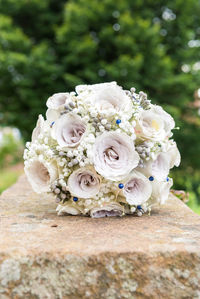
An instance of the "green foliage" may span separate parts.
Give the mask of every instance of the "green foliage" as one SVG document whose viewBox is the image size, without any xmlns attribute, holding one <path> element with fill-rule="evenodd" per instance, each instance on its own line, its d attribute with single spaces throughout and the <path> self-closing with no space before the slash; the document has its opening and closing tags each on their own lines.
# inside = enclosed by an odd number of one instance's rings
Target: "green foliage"
<svg viewBox="0 0 200 299">
<path fill-rule="evenodd" d="M 6 189 L 10 186 L 15 183 L 17 179 L 22 172 L 22 170 L 20 171 L 16 171 L 12 169 L 2 169 L 0 173 L 0 194 Z"/>
<path fill-rule="evenodd" d="M 23 147 L 23 143 L 21 139 L 15 137 L 12 130 L 10 128 L 6 128 L 6 129 L 0 131 L 1 140 L 0 141 L 0 168 L 6 167 L 10 165 L 15 164 L 20 161 L 22 160 Z"/>
<path fill-rule="evenodd" d="M 184 171 L 183 171 L 180 169 L 178 169 L 173 171 L 173 179 L 175 180 L 176 184 L 176 188 L 179 190 L 184 188 L 188 193 L 189 191 L 189 202 L 187 203 L 189 207 L 191 207 L 196 213 L 200 214 L 200 205 L 198 201 L 198 200 L 200 197 L 200 183 L 199 185 L 200 177 L 200 170 L 194 170 L 193 168 L 189 167 Z"/>
<path fill-rule="evenodd" d="M 134 86 L 139 90 L 146 91 L 154 103 L 159 103 L 174 116 L 177 125 L 182 128 L 174 133 L 182 155 L 182 165 L 180 169 L 182 176 L 187 175 L 193 187 L 193 177 L 189 169 L 196 169 L 199 179 L 200 162 L 198 158 L 200 150 L 200 126 L 198 121 L 193 121 L 196 117 L 188 107 L 188 103 L 192 101 L 194 90 L 200 87 L 200 72 L 192 69 L 192 65 L 200 59 L 200 52 L 198 47 L 189 47 L 189 41 L 200 39 L 200 6 L 199 1 L 193 0 L 186 1 L 182 0 L 117 0 L 67 0 L 48 0 L 44 1 L 36 0 L 0 0 L 0 107 L 2 122 L 20 128 L 25 138 L 29 139 L 38 114 L 45 112 L 45 104 L 47 97 L 55 92 L 73 90 L 76 84 L 101 82 L 115 80 L 120 84 L 127 88 Z M 190 189 L 185 180 L 180 181 L 175 177 L 175 188 Z M 189 65 L 192 70 L 186 73 L 181 70 L 184 64 Z M 197 189 L 194 190 L 197 197 Z"/>
</svg>

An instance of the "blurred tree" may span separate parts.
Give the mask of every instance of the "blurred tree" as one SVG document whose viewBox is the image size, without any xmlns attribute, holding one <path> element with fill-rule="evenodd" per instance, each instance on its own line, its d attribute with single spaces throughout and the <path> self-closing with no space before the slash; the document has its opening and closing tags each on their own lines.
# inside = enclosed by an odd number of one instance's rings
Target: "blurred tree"
<svg viewBox="0 0 200 299">
<path fill-rule="evenodd" d="M 200 6 L 199 1 L 193 0 L 186 1 L 182 0 L 132 0 L 101 0 L 74 0 L 64 1 L 48 0 L 44 1 L 36 0 L 0 0 L 0 108 L 2 120 L 5 124 L 10 124 L 19 127 L 26 138 L 30 138 L 30 134 L 36 121 L 37 114 L 44 112 L 46 98 L 54 92 L 73 90 L 76 84 L 87 83 L 93 83 L 116 80 L 120 84 L 127 88 L 134 86 L 139 90 L 145 90 L 154 103 L 159 103 L 174 116 L 181 131 L 175 131 L 176 138 L 183 157 L 182 169 L 189 167 L 200 168 L 200 161 L 197 156 L 200 151 L 200 125 L 195 120 L 187 105 L 193 98 L 194 90 L 200 86 L 200 71 L 197 64 L 200 59 L 199 47 L 200 43 Z M 190 118 L 186 117 L 190 113 Z"/>
</svg>

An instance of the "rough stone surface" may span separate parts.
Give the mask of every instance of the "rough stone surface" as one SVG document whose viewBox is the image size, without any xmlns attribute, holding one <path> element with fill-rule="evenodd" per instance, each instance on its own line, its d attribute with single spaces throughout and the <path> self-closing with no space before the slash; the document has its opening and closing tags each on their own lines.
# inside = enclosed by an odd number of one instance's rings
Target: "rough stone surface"
<svg viewBox="0 0 200 299">
<path fill-rule="evenodd" d="M 0 201 L 0 299 L 17 298 L 65 299 L 90 298 L 96 299 L 103 298 L 115 299 L 128 298 L 200 298 L 200 217 L 192 212 L 186 205 L 174 197 L 171 197 L 167 204 L 158 209 L 154 209 L 151 216 L 136 217 L 128 216 L 121 218 L 92 219 L 86 217 L 68 216 L 58 217 L 55 212 L 56 205 L 51 197 L 46 198 L 33 193 L 24 176 L 16 184 L 2 194 Z"/>
</svg>

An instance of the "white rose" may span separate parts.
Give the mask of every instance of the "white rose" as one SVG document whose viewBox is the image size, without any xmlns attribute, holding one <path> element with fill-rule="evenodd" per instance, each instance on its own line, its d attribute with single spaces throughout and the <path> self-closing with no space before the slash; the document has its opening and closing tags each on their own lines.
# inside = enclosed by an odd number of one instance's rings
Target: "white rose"
<svg viewBox="0 0 200 299">
<path fill-rule="evenodd" d="M 95 196 L 99 191 L 101 182 L 100 177 L 93 168 L 88 168 L 84 167 L 76 170 L 71 174 L 68 180 L 68 187 L 71 194 L 79 198 L 91 198 Z"/>
<path fill-rule="evenodd" d="M 152 192 L 152 189 L 150 181 L 141 173 L 137 171 L 133 171 L 125 181 L 123 190 L 122 190 L 127 202 L 131 205 L 140 205 L 147 201 L 150 197 Z"/>
<path fill-rule="evenodd" d="M 156 157 L 154 161 L 150 160 L 144 164 L 144 166 L 141 170 L 145 175 L 149 177 L 152 176 L 159 181 L 167 180 L 166 179 L 169 173 L 170 169 L 176 166 L 178 167 L 180 163 L 180 154 L 176 145 L 175 143 L 174 145 L 167 150 L 167 152 L 160 152 Z"/>
<path fill-rule="evenodd" d="M 143 139 L 158 141 L 165 140 L 163 139 L 168 138 L 172 136 L 171 130 L 174 128 L 175 124 L 174 119 L 166 112 L 162 109 L 162 107 L 156 105 L 152 105 L 150 110 L 142 110 L 137 120 L 136 131 L 137 136 Z"/>
<path fill-rule="evenodd" d="M 65 205 L 58 205 L 56 209 L 58 216 L 69 215 L 80 215 L 82 212 L 80 208 L 81 207 L 76 206 L 76 208 L 70 201 L 69 203 L 65 203 Z"/>
<path fill-rule="evenodd" d="M 110 202 L 112 203 L 104 204 L 103 207 L 95 207 L 90 210 L 90 216 L 93 218 L 101 218 L 103 217 L 122 216 L 124 211 L 123 212 L 123 208 L 119 203 L 115 202 Z"/>
<path fill-rule="evenodd" d="M 178 167 L 180 165 L 181 159 L 180 153 L 175 142 L 174 142 L 172 146 L 169 148 L 167 152 L 170 156 L 170 168 L 173 168 L 174 166 Z"/>
<path fill-rule="evenodd" d="M 133 169 L 138 166 L 139 160 L 139 156 L 135 149 L 134 144 L 130 137 L 126 133 L 108 132 L 104 132 L 103 134 L 97 137 L 94 146 L 93 161 L 94 159 L 94 166 L 97 172 L 107 179 L 114 181 L 118 181 L 122 179 L 128 175 L 131 171 Z"/>
<path fill-rule="evenodd" d="M 86 130 L 86 126 L 85 124 L 79 116 L 72 113 L 62 115 L 59 119 L 58 118 L 55 122 L 52 129 L 52 136 L 62 148 L 72 147 L 76 147 L 80 142 L 83 137 Z"/>
<path fill-rule="evenodd" d="M 35 192 L 38 193 L 49 192 L 50 190 L 51 183 L 57 179 L 58 174 L 56 165 L 54 163 L 50 163 L 44 160 L 42 161 L 37 158 L 36 157 L 33 161 L 29 161 L 25 166 L 24 170 L 28 180 L 32 187 Z"/>
<path fill-rule="evenodd" d="M 32 134 L 32 142 L 35 142 L 38 138 L 38 137 L 42 132 L 44 128 L 45 124 L 45 121 L 42 115 L 39 115 L 36 126 L 33 131 Z"/>
<path fill-rule="evenodd" d="M 131 99 L 129 97 L 121 87 L 116 84 L 116 82 L 110 82 L 112 83 L 107 83 L 97 84 L 90 86 L 85 87 L 85 89 L 80 87 L 80 86 L 76 88 L 79 93 L 81 89 L 82 90 L 86 91 L 86 95 L 85 96 L 86 100 L 96 107 L 97 111 L 101 114 L 107 115 L 111 114 L 111 115 L 115 114 L 119 112 L 123 112 L 130 117 L 132 115 L 132 111 L 133 107 Z M 84 100 L 84 95 L 83 98 Z"/>
<path fill-rule="evenodd" d="M 54 94 L 50 97 L 48 99 L 46 104 L 49 109 L 53 109 L 57 110 L 64 107 L 65 104 L 70 95 L 68 94 L 70 93 L 56 93 Z"/>
<path fill-rule="evenodd" d="M 161 182 L 157 180 L 154 179 L 151 183 L 152 187 L 152 189 L 151 202 L 154 203 L 164 204 L 167 199 L 168 199 L 171 186 L 173 185 L 173 181 L 170 177 L 168 180 L 168 181 Z"/>
<path fill-rule="evenodd" d="M 75 89 L 77 94 L 79 95 L 84 92 L 86 92 L 88 95 L 88 92 L 94 91 L 98 91 L 103 89 L 107 87 L 117 86 L 117 83 L 114 81 L 110 82 L 102 83 L 90 85 L 80 85 L 76 86 L 76 88 Z"/>
</svg>

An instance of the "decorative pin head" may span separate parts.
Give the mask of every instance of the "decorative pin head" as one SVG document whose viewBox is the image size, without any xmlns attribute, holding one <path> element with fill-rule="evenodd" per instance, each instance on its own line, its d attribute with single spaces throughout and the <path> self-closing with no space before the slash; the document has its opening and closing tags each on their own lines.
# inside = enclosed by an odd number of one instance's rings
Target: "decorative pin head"
<svg viewBox="0 0 200 299">
<path fill-rule="evenodd" d="M 124 184 L 123 183 L 119 183 L 118 187 L 120 188 L 118 189 L 123 189 L 124 188 Z"/>
<path fill-rule="evenodd" d="M 151 175 L 149 178 L 149 181 L 153 181 L 154 179 L 153 175 L 152 177 Z"/>
<path fill-rule="evenodd" d="M 120 124 L 121 122 L 120 118 L 119 120 L 118 118 L 116 121 L 116 124 Z"/>
</svg>

